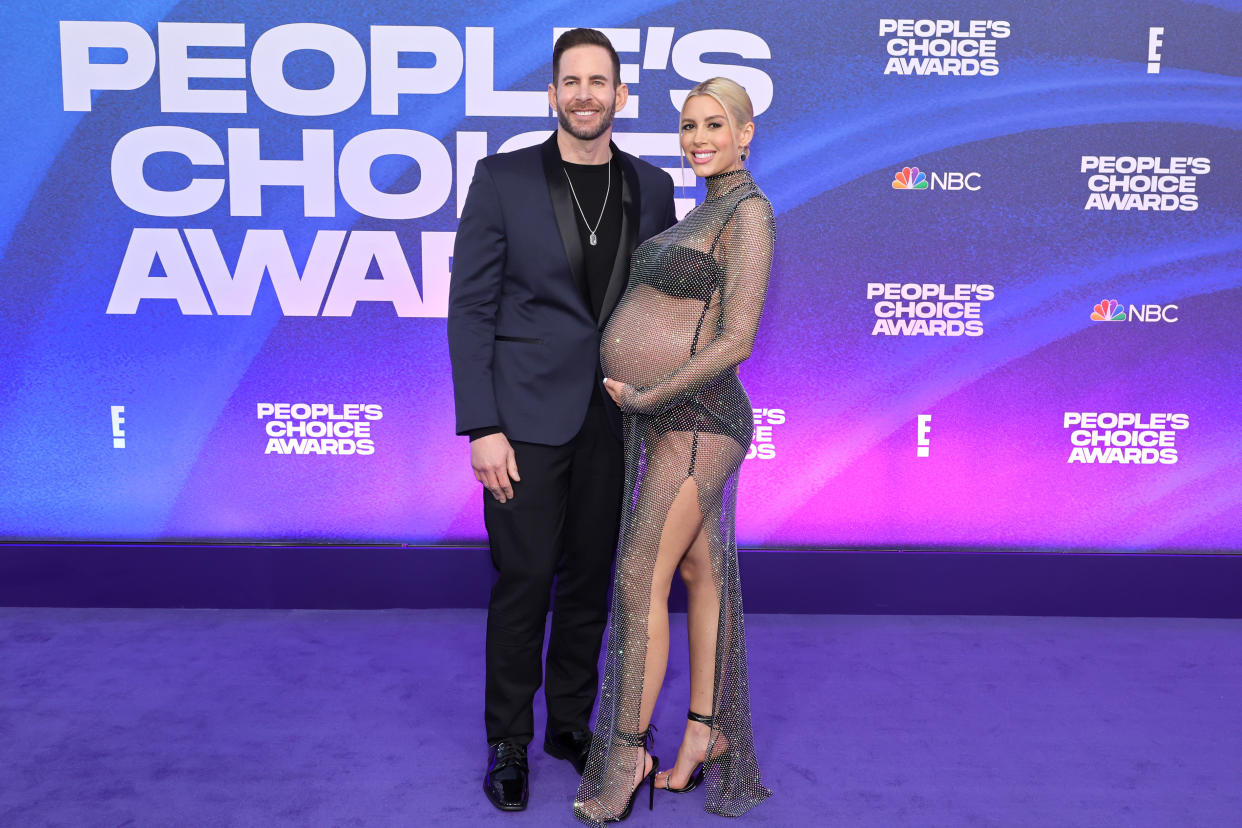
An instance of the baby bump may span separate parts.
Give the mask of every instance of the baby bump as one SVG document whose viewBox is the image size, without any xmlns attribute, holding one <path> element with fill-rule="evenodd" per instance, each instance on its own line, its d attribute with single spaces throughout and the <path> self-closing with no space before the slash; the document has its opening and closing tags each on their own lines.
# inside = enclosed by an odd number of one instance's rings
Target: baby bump
<svg viewBox="0 0 1242 828">
<path fill-rule="evenodd" d="M 601 343 L 601 359 L 604 372 L 607 376 L 638 387 L 649 386 L 679 368 L 689 357 L 703 306 L 701 301 L 669 296 L 647 285 L 635 285 L 626 294 L 613 312 Z"/>
</svg>

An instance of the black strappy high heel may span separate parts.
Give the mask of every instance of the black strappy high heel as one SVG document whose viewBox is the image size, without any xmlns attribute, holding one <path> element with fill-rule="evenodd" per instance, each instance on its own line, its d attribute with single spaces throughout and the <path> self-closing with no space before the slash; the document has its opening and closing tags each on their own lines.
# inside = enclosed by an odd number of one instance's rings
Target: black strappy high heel
<svg viewBox="0 0 1242 828">
<path fill-rule="evenodd" d="M 691 774 L 685 786 L 678 788 L 671 787 L 666 779 L 666 790 L 672 793 L 679 794 L 689 793 L 695 789 L 701 784 L 707 768 L 712 764 L 721 760 L 728 752 L 727 748 L 716 756 L 710 757 L 699 763 Z M 714 728 L 714 717 L 701 715 L 688 710 L 688 720 L 709 726 L 709 730 Z M 710 750 L 710 733 L 708 750 Z"/>
<path fill-rule="evenodd" d="M 644 783 L 648 785 L 649 791 L 649 810 L 654 810 L 654 779 L 659 767 L 659 757 L 650 754 L 650 748 L 653 744 L 652 732 L 656 728 L 652 725 L 640 733 L 632 734 L 614 730 L 614 739 L 619 743 L 644 749 L 644 756 L 651 755 L 652 763 L 651 768 L 638 783 L 633 790 L 624 810 L 619 815 L 598 819 L 588 814 L 584 814 L 589 818 L 603 824 L 618 823 L 628 818 L 631 813 L 635 800 Z"/>
</svg>

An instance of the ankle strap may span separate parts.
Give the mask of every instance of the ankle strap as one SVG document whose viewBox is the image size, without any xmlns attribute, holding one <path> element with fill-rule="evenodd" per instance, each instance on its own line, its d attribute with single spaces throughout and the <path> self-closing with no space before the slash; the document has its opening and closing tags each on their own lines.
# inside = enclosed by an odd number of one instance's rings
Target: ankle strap
<svg viewBox="0 0 1242 828">
<path fill-rule="evenodd" d="M 688 720 L 702 724 L 703 724 L 709 727 L 714 727 L 714 716 L 706 716 L 689 711 L 687 716 Z"/>
<path fill-rule="evenodd" d="M 618 730 L 614 731 L 614 737 L 616 741 L 631 746 L 648 748 L 653 741 L 652 732 L 656 730 L 655 725 L 650 725 L 647 729 L 638 733 L 628 733 Z"/>
</svg>

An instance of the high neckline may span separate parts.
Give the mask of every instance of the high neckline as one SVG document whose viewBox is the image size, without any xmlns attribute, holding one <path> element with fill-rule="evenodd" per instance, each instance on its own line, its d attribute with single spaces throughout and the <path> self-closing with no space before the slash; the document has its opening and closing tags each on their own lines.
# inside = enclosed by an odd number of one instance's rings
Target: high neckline
<svg viewBox="0 0 1242 828">
<path fill-rule="evenodd" d="M 750 172 L 744 167 L 707 176 L 705 178 L 708 199 L 713 199 L 752 179 Z"/>
</svg>

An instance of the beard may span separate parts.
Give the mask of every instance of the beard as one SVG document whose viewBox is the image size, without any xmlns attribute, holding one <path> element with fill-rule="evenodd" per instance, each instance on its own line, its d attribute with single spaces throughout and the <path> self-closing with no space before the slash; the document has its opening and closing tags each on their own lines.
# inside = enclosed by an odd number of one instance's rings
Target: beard
<svg viewBox="0 0 1242 828">
<path fill-rule="evenodd" d="M 615 114 L 615 104 L 600 109 L 600 120 L 597 126 L 583 128 L 572 123 L 567 112 L 558 105 L 557 110 L 558 123 L 567 133 L 580 140 L 587 141 L 593 140 L 601 136 L 611 128 Z"/>
</svg>

